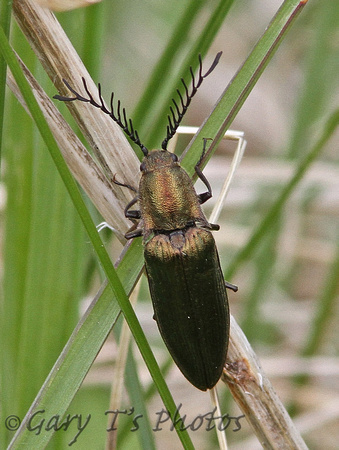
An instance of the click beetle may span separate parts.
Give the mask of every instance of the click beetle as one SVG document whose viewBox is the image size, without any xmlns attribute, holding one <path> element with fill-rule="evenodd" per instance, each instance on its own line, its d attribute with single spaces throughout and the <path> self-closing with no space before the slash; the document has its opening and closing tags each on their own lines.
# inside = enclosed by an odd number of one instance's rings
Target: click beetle
<svg viewBox="0 0 339 450">
<path fill-rule="evenodd" d="M 221 376 L 225 363 L 229 337 L 229 308 L 226 287 L 236 291 L 237 287 L 224 281 L 216 245 L 211 231 L 218 230 L 220 226 L 209 223 L 201 209 L 201 205 L 212 197 L 211 186 L 200 169 L 206 149 L 207 139 L 204 139 L 202 155 L 195 167 L 195 172 L 208 189 L 200 195 L 196 193 L 189 175 L 179 164 L 177 156 L 167 150 L 168 141 L 173 137 L 192 99 L 203 80 L 214 70 L 221 56 L 220 51 L 209 69 L 203 76 L 201 56 L 199 59 L 200 66 L 197 82 L 191 67 L 192 86 L 190 91 L 182 78 L 185 93 L 183 97 L 178 89 L 179 104 L 173 99 L 174 108 L 170 108 L 171 114 L 168 118 L 167 135 L 162 144 L 161 150 L 148 150 L 141 142 L 131 120 L 127 121 L 125 109 L 120 112 L 120 101 L 116 112 L 114 111 L 112 94 L 110 110 L 105 106 L 99 85 L 99 104 L 94 100 L 83 78 L 84 88 L 88 97 L 81 96 L 64 80 L 74 97 L 54 96 L 59 100 L 88 102 L 110 116 L 123 130 L 129 138 L 141 148 L 144 158 L 140 166 L 141 178 L 138 191 L 129 185 L 113 180 L 116 184 L 127 187 L 137 192 L 136 197 L 125 207 L 125 216 L 135 222 L 141 218 L 141 228 L 132 227 L 124 236 L 128 239 L 143 236 L 145 265 L 154 311 L 154 316 L 163 339 L 172 357 L 183 374 L 194 386 L 203 391 L 213 388 Z M 130 209 L 138 203 L 140 209 Z"/>
</svg>

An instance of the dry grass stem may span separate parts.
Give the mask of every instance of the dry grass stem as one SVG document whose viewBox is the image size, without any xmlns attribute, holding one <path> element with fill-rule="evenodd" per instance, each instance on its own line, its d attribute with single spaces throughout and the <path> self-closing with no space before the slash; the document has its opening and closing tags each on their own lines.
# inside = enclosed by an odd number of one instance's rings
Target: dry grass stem
<svg viewBox="0 0 339 450">
<path fill-rule="evenodd" d="M 61 79 L 66 79 L 79 93 L 84 93 L 82 77 L 86 79 L 87 86 L 97 101 L 97 88 L 65 33 L 53 14 L 49 11 L 40 7 L 35 3 L 29 0 L 14 0 L 13 9 L 17 22 L 50 78 L 55 85 L 61 95 L 67 96 L 71 94 Z M 114 174 L 123 174 L 125 181 L 133 184 L 138 177 L 139 161 L 121 129 L 106 115 L 97 109 L 81 102 L 70 102 L 68 106 L 82 131 L 91 146 L 93 151 L 105 170 L 109 179 Z"/>
<path fill-rule="evenodd" d="M 245 415 L 251 425 L 261 444 L 264 448 L 279 449 L 308 449 L 291 419 L 261 367 L 258 359 L 242 331 L 235 321 L 231 316 L 231 333 L 226 368 L 222 377 L 223 381 L 227 384 L 235 400 Z"/>
<path fill-rule="evenodd" d="M 107 222 L 113 226 L 118 230 L 123 231 L 128 229 L 129 224 L 123 213 L 124 201 L 120 201 L 112 190 L 112 186 L 104 175 L 102 171 L 87 150 L 73 131 L 69 126 L 53 103 L 21 61 L 19 61 L 41 109 L 56 140 L 68 166 L 79 183 Z M 27 109 L 25 103 L 17 86 L 11 74 L 9 72 L 8 81 L 8 85 L 21 103 Z M 126 242 L 121 232 L 119 237 L 122 242 Z"/>
</svg>

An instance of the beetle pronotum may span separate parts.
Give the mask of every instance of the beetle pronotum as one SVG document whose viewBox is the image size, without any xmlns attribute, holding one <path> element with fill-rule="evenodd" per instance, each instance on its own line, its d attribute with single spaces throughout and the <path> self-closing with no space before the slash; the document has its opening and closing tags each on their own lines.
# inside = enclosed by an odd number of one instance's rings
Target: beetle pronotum
<svg viewBox="0 0 339 450">
<path fill-rule="evenodd" d="M 170 108 L 171 114 L 168 118 L 167 135 L 163 141 L 161 150 L 148 150 L 141 142 L 131 120 L 127 120 L 125 109 L 120 110 L 120 101 L 116 113 L 113 106 L 113 93 L 111 98 L 110 109 L 105 106 L 99 85 L 99 104 L 94 100 L 83 78 L 84 88 L 88 97 L 84 97 L 78 93 L 64 80 L 74 97 L 54 96 L 61 101 L 78 101 L 88 102 L 110 116 L 123 130 L 129 138 L 141 148 L 144 158 L 140 166 L 141 178 L 137 195 L 125 208 L 125 216 L 133 221 L 141 220 L 141 228 L 132 227 L 125 235 L 127 239 L 143 236 L 145 265 L 154 311 L 154 316 L 163 339 L 169 351 L 177 365 L 187 379 L 200 390 L 212 389 L 220 378 L 226 359 L 229 334 L 229 311 L 226 287 L 237 291 L 236 287 L 224 281 L 217 250 L 211 231 L 218 230 L 219 226 L 208 222 L 200 206 L 212 197 L 212 188 L 200 169 L 206 149 L 208 139 L 204 139 L 201 157 L 195 167 L 195 172 L 205 185 L 207 190 L 199 195 L 195 191 L 191 179 L 179 163 L 176 155 L 167 150 L 167 144 L 176 132 L 192 99 L 203 80 L 214 70 L 221 56 L 221 51 L 216 56 L 208 71 L 202 75 L 202 62 L 199 56 L 200 67 L 197 82 L 191 69 L 192 86 L 189 90 L 183 78 L 184 96 L 177 90 L 180 99 L 179 104 L 173 99 L 174 108 Z M 115 183 L 137 191 L 131 186 L 114 180 Z M 138 202 L 140 209 L 130 209 Z"/>
</svg>

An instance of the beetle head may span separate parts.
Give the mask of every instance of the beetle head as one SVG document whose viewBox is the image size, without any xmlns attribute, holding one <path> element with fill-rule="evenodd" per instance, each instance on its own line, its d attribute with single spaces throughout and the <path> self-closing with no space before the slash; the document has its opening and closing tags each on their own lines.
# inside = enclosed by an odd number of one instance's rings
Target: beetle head
<svg viewBox="0 0 339 450">
<path fill-rule="evenodd" d="M 163 150 L 153 150 L 146 155 L 140 166 L 140 170 L 144 173 L 147 173 L 160 168 L 177 166 L 179 164 L 178 161 L 177 155 L 166 150 L 162 149 Z"/>
</svg>

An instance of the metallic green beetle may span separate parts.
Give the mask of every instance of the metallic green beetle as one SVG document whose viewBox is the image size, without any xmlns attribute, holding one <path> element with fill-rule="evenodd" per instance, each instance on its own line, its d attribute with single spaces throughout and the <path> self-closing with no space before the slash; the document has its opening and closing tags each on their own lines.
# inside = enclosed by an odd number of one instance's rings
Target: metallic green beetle
<svg viewBox="0 0 339 450">
<path fill-rule="evenodd" d="M 162 144 L 162 149 L 150 151 L 140 142 L 138 134 L 134 129 L 131 121 L 127 122 L 125 109 L 121 117 L 120 109 L 115 113 L 111 101 L 111 111 L 105 107 L 99 87 L 100 105 L 94 100 L 83 79 L 84 85 L 88 98 L 83 97 L 66 84 L 75 96 L 71 98 L 55 96 L 58 100 L 67 101 L 79 100 L 88 102 L 108 114 L 143 151 L 144 157 L 140 167 L 141 177 L 138 191 L 129 185 L 114 180 L 115 183 L 129 188 L 137 192 L 136 196 L 125 208 L 125 216 L 132 220 L 142 219 L 142 229 L 133 227 L 126 234 L 127 239 L 143 236 L 145 264 L 154 311 L 154 316 L 164 342 L 177 365 L 184 375 L 194 386 L 203 391 L 213 388 L 221 376 L 226 359 L 229 335 L 229 311 L 226 287 L 237 291 L 236 287 L 224 281 L 217 250 L 211 231 L 220 229 L 218 225 L 210 224 L 202 212 L 201 205 L 212 196 L 211 187 L 200 168 L 205 152 L 207 139 L 205 139 L 201 157 L 195 168 L 197 174 L 207 187 L 207 191 L 198 195 L 195 191 L 191 179 L 179 163 L 176 155 L 166 150 L 167 143 L 174 135 L 193 97 L 204 78 L 213 71 L 221 55 L 220 51 L 207 72 L 202 76 L 202 63 L 199 57 L 200 67 L 197 83 L 191 68 L 192 86 L 190 93 L 182 78 L 185 91 L 185 100 L 177 90 L 180 100 L 180 106 L 173 100 L 175 109 L 171 108 L 171 114 L 168 118 L 167 136 Z M 130 209 L 138 202 L 141 209 Z"/>
</svg>

